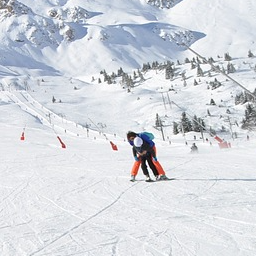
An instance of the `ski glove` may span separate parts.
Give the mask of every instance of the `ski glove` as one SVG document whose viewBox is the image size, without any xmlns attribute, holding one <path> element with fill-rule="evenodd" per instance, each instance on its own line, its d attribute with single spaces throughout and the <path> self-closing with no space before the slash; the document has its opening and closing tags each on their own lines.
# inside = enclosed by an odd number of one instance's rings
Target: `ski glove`
<svg viewBox="0 0 256 256">
<path fill-rule="evenodd" d="M 139 159 L 137 156 L 136 156 L 134 157 L 135 161 L 137 161 L 138 163 Z"/>
<path fill-rule="evenodd" d="M 156 162 L 157 160 L 157 158 L 155 157 L 153 157 L 153 161 Z"/>
</svg>

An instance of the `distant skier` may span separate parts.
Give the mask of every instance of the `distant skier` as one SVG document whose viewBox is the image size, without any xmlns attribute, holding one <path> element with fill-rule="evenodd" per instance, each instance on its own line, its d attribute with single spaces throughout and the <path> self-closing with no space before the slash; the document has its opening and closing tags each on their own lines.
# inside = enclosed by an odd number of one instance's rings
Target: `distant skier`
<svg viewBox="0 0 256 256">
<path fill-rule="evenodd" d="M 146 161 L 147 161 L 155 176 L 157 180 L 164 180 L 168 179 L 165 174 L 165 172 L 157 159 L 156 154 L 156 149 L 155 144 L 149 137 L 148 133 L 137 133 L 130 131 L 127 134 L 127 138 L 129 143 L 133 146 L 133 153 L 135 160 L 131 173 L 131 180 L 134 181 L 139 169 L 140 165 L 141 164 L 142 164 L 141 168 L 142 168 L 144 175 L 147 172 L 145 167 Z M 155 171 L 155 167 L 157 171 L 156 173 Z M 136 146 L 135 144 L 136 141 Z"/>
<path fill-rule="evenodd" d="M 198 148 L 195 143 L 193 143 L 191 149 L 191 153 L 198 153 Z"/>
</svg>

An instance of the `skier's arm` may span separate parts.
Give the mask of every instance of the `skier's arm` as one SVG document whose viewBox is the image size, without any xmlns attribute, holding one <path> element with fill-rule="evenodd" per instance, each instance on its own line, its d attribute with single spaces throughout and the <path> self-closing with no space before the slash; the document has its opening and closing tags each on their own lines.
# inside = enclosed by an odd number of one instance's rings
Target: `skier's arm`
<svg viewBox="0 0 256 256">
<path fill-rule="evenodd" d="M 151 154 L 153 158 L 154 157 L 155 159 L 156 155 L 154 149 L 146 142 L 144 142 L 141 149 L 142 155 L 146 154 L 147 152 Z"/>
<path fill-rule="evenodd" d="M 137 156 L 137 152 L 135 148 L 133 146 L 132 150 L 134 158 L 135 157 Z"/>
</svg>

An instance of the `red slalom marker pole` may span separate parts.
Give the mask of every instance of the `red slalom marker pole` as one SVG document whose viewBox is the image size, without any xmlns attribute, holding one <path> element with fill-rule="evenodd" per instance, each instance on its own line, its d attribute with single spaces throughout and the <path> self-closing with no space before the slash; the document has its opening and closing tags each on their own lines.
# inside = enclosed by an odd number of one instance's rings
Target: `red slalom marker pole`
<svg viewBox="0 0 256 256">
<path fill-rule="evenodd" d="M 59 136 L 57 136 L 58 139 L 62 147 L 62 148 L 66 148 L 66 146 L 63 142 Z"/>
<path fill-rule="evenodd" d="M 24 131 L 23 131 L 21 136 L 20 139 L 20 140 L 24 141 L 25 139 Z"/>
<path fill-rule="evenodd" d="M 113 150 L 117 151 L 118 149 L 116 145 L 111 141 L 110 142 L 110 143 L 112 147 Z"/>
</svg>

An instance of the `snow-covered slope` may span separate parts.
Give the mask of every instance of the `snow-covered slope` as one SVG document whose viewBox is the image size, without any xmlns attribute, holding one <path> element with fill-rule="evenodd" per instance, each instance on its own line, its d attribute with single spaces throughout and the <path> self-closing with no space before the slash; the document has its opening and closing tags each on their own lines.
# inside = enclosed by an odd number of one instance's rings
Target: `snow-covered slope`
<svg viewBox="0 0 256 256">
<path fill-rule="evenodd" d="M 45 76 L 45 82 L 39 81 L 35 91 L 16 90 L 12 87 L 0 93 L 1 99 L 0 132 L 1 136 L 0 187 L 0 254 L 4 256 L 65 256 L 69 255 L 98 256 L 112 255 L 119 256 L 146 255 L 157 256 L 162 255 L 185 256 L 254 256 L 256 251 L 255 178 L 255 135 L 251 132 L 249 141 L 242 133 L 236 141 L 231 141 L 232 147 L 228 149 L 219 149 L 218 143 L 206 134 L 207 142 L 201 139 L 199 134 L 192 133 L 170 137 L 172 143 L 161 141 L 159 135 L 155 130 L 158 157 L 168 176 L 177 180 L 148 183 L 144 182 L 144 176 L 140 170 L 134 183 L 130 182 L 130 171 L 134 160 L 123 130 L 131 127 L 144 127 L 147 119 L 145 113 L 149 116 L 152 110 L 146 103 L 150 96 L 150 88 L 141 90 L 140 100 L 133 100 L 133 105 L 128 104 L 135 94 L 128 95 L 122 90 L 107 86 L 96 89 L 96 85 L 90 85 L 75 81 L 70 82 L 60 77 L 54 81 L 58 100 L 60 96 L 64 103 L 50 103 L 54 86 Z M 80 122 L 83 113 L 92 115 L 94 111 L 94 119 L 90 118 L 89 130 L 86 129 L 86 123 Z M 199 154 L 190 154 L 190 145 L 195 142 L 199 149 Z M 137 121 L 136 126 L 128 119 L 132 117 L 126 106 L 133 107 L 133 120 Z M 118 96 L 107 104 L 102 100 L 114 94 Z M 106 120 L 105 113 L 108 113 L 108 127 L 97 121 Z M 117 145 L 118 151 L 112 151 L 110 140 Z M 110 133 L 102 134 L 106 129 L 117 131 L 117 135 Z M 67 147 L 61 148 L 58 136 Z M 89 105 L 96 101 L 96 93 L 98 100 L 90 110 Z M 73 90 L 74 83 L 79 89 Z M 76 122 L 69 120 L 70 116 Z M 89 101 L 88 105 L 82 103 Z M 49 108 L 55 109 L 53 113 Z"/>
<path fill-rule="evenodd" d="M 0 64 L 13 67 L 17 72 L 33 74 L 35 70 L 50 74 L 60 73 L 69 76 L 79 76 L 86 74 L 93 74 L 105 69 L 109 72 L 116 71 L 120 66 L 129 71 L 141 67 L 144 62 L 157 60 L 161 62 L 171 59 L 178 59 L 183 60 L 185 56 L 191 55 L 183 48 L 177 47 L 176 42 L 181 41 L 193 46 L 207 56 L 211 55 L 215 56 L 222 55 L 227 52 L 236 57 L 243 56 L 249 49 L 254 50 L 254 29 L 256 10 L 254 1 L 237 1 L 235 5 L 232 0 L 182 1 L 175 1 L 176 5 L 169 9 L 161 8 L 148 4 L 146 0 L 112 1 L 86 1 L 80 0 L 70 1 L 37 1 L 36 6 L 32 0 L 22 0 L 20 1 L 9 1 L 9 6 L 13 6 L 11 13 L 6 9 L 0 10 L 0 37 L 1 41 L 0 54 Z"/>
<path fill-rule="evenodd" d="M 254 83 L 255 77 L 254 72 L 255 58 L 247 58 L 248 50 L 254 50 L 253 31 L 255 5 L 253 1 L 238 1 L 236 5 L 229 1 L 176 1 L 172 8 L 159 8 L 144 1 L 84 1 L 38 1 L 36 5 L 31 0 L 11 1 L 7 4 L 8 9 L 0 9 L 1 29 L 0 60 L 1 87 L 4 91 L 27 90 L 35 100 L 54 113 L 64 115 L 73 122 L 94 126 L 92 122 L 101 123 L 104 127 L 105 132 L 125 134 L 128 123 L 130 129 L 152 129 L 157 114 L 164 119 L 166 135 L 171 136 L 173 122 L 180 119 L 183 110 L 192 116 L 196 115 L 205 120 L 206 126 L 220 131 L 223 127 L 230 132 L 230 123 L 240 125 L 244 116 L 245 106 L 235 105 L 235 97 L 243 90 L 222 75 L 215 72 L 209 77 L 210 65 L 201 64 L 205 73 L 205 77 L 198 77 L 195 69 L 191 70 L 191 64 L 184 64 L 185 57 L 197 57 L 183 46 L 178 46 L 175 42 L 184 42 L 206 57 L 212 56 L 220 68 L 226 68 L 228 61 L 224 61 L 223 56 L 227 51 L 232 57 L 232 62 L 238 71 L 231 75 L 252 92 L 255 88 Z M 144 73 L 145 82 L 136 83 L 130 94 L 117 78 L 117 84 L 98 84 L 98 78 L 104 79 L 100 73 L 104 68 L 109 74 L 121 67 L 132 75 L 132 71 L 145 63 L 157 60 L 161 63 L 171 60 L 176 63 L 175 58 L 180 59 L 180 64 L 176 66 L 174 79 L 166 81 L 164 70 L 154 70 Z M 209 85 L 216 78 L 223 85 L 213 91 Z M 181 108 L 166 106 L 167 96 Z M 51 104 L 53 96 L 63 104 Z M 109 120 L 109 108 L 115 119 Z M 216 106 L 210 105 L 211 98 L 216 102 Z M 68 115 L 70 108 L 77 115 Z M 186 87 L 181 75 L 186 75 Z M 240 127 L 234 126 L 236 131 L 241 133 Z M 194 86 L 194 80 L 198 81 L 198 86 Z"/>
<path fill-rule="evenodd" d="M 237 72 L 229 74 L 252 92 L 255 88 L 255 71 L 256 59 L 247 57 L 249 48 L 255 55 L 254 32 L 256 5 L 253 0 L 156 1 L 132 0 L 93 1 L 89 0 L 22 0 L 18 1 L 0 1 L 8 3 L 7 7 L 0 10 L 0 178 L 0 256 L 110 256 L 164 256 L 254 256 L 256 251 L 255 164 L 255 132 L 241 129 L 245 106 L 241 104 L 235 105 L 235 95 L 243 90 L 220 73 L 212 71 L 210 65 L 200 63 L 205 75 L 198 78 L 196 69 L 191 69 L 191 63 L 184 63 L 185 57 L 197 57 L 174 42 L 183 41 L 207 57 L 212 56 L 220 68 L 226 68 L 228 63 L 222 56 L 228 51 Z M 146 130 L 154 133 L 159 160 L 168 176 L 177 179 L 165 182 L 145 183 L 143 173 L 139 171 L 136 183 L 130 183 L 130 171 L 134 160 L 125 136 L 128 130 L 141 131 Z M 171 79 L 166 79 L 165 69 L 157 68 L 143 72 L 144 80 L 135 79 L 135 85 L 128 87 L 118 76 L 113 84 L 97 83 L 104 76 L 99 72 L 104 69 L 110 74 L 121 67 L 131 76 L 142 64 L 156 60 L 160 63 L 170 60 L 175 62 L 175 76 Z M 183 111 L 204 119 L 207 128 L 215 128 L 219 137 L 231 143 L 231 148 L 220 149 L 217 141 L 206 131 L 202 134 L 193 132 L 175 135 L 172 131 L 174 121 L 179 121 Z M 164 122 L 164 142 L 161 131 L 154 128 L 157 113 Z M 190 154 L 191 143 L 197 143 L 199 154 Z M 218 78 L 222 85 L 214 90 L 209 83 Z M 112 150 L 110 141 L 118 147 L 117 151 Z M 165 5 L 160 8 L 153 5 L 161 2 Z M 166 9 L 167 3 L 173 3 L 172 8 Z M 209 105 L 212 98 L 217 105 Z M 232 132 L 238 136 L 232 138 Z"/>
<path fill-rule="evenodd" d="M 168 12 L 168 19 L 170 23 L 205 34 L 205 37 L 204 37 L 193 44 L 193 48 L 208 57 L 212 56 L 223 55 L 223 53 L 227 52 L 238 57 L 245 56 L 249 49 L 254 50 L 255 48 L 255 32 L 253 28 L 256 21 L 256 2 L 252 0 L 243 1 L 221 0 L 208 0 L 204 1 L 196 0 L 190 1 L 183 1 Z"/>
</svg>

